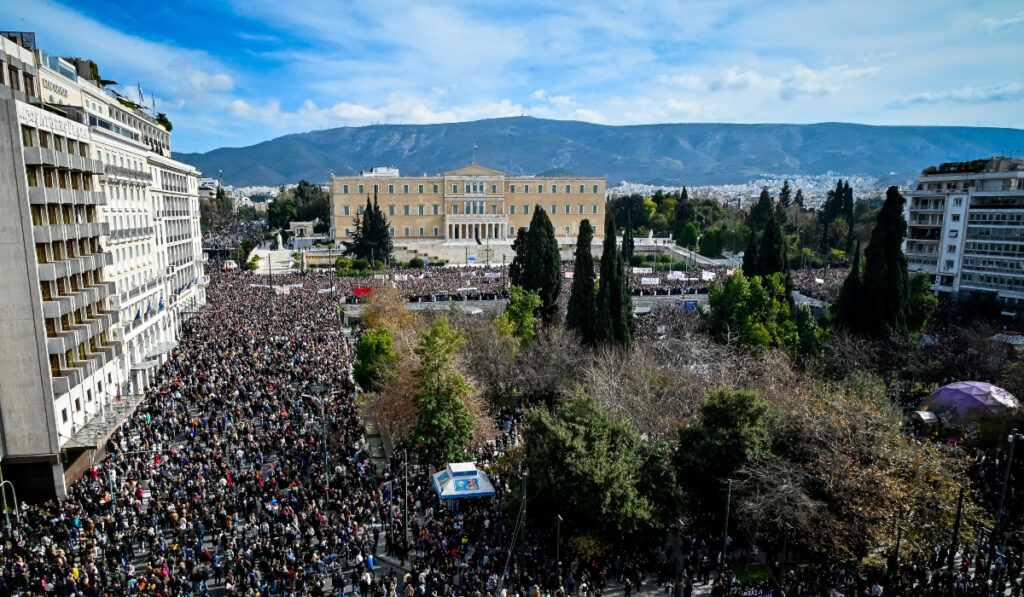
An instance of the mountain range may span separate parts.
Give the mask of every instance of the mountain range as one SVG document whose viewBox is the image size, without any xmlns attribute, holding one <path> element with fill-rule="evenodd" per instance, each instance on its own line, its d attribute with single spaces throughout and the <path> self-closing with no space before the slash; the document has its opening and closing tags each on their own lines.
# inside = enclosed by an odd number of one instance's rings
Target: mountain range
<svg viewBox="0 0 1024 597">
<path fill-rule="evenodd" d="M 208 152 L 174 154 L 212 178 L 221 170 L 224 183 L 239 186 L 291 184 L 302 179 L 323 183 L 335 176 L 354 175 L 375 166 L 397 167 L 405 175 L 434 174 L 476 162 L 515 175 L 531 175 L 554 170 L 590 176 L 607 176 L 609 187 L 623 181 L 669 185 L 699 185 L 741 183 L 766 175 L 814 175 L 836 172 L 845 175 L 884 175 L 894 172 L 915 173 L 928 166 L 945 162 L 1024 153 L 1024 129 L 929 126 L 876 126 L 844 123 L 794 124 L 660 124 L 616 126 L 525 117 L 511 117 L 449 124 L 367 125 L 290 134 L 247 147 L 214 149 Z"/>
</svg>

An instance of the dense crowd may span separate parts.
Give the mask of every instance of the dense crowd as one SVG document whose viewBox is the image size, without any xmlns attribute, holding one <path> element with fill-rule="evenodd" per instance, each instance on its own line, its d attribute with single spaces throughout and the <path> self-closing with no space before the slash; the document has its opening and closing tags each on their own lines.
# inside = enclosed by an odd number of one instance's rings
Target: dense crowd
<svg viewBox="0 0 1024 597">
<path fill-rule="evenodd" d="M 230 248 L 238 248 L 246 238 L 261 238 L 265 223 L 261 221 L 247 221 L 243 222 L 233 222 L 215 230 L 208 230 L 202 234 L 202 247 L 207 248 L 225 249 Z"/>
</svg>

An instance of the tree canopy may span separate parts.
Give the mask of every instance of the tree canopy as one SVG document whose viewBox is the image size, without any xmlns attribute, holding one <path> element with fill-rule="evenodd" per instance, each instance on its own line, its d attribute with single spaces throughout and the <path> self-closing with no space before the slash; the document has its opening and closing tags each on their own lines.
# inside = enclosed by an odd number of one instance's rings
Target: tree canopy
<svg viewBox="0 0 1024 597">
<path fill-rule="evenodd" d="M 634 325 L 632 301 L 628 286 L 622 254 L 618 250 L 611 214 L 606 216 L 606 229 L 600 266 L 600 278 L 596 300 L 595 339 L 600 343 L 630 346 L 633 340 Z"/>
<path fill-rule="evenodd" d="M 596 310 L 595 279 L 593 258 L 591 246 L 592 240 L 592 227 L 588 218 L 581 222 L 576 247 L 573 279 L 566 314 L 566 326 L 579 334 L 582 342 L 586 344 L 591 344 L 595 341 L 594 320 Z"/>
<path fill-rule="evenodd" d="M 390 233 L 389 223 L 379 206 L 375 195 L 372 204 L 368 195 L 365 207 L 360 215 L 358 212 L 353 221 L 354 229 L 352 240 L 343 242 L 346 254 L 352 255 L 357 259 L 367 259 L 374 267 L 377 262 L 392 260 L 393 242 Z"/>
</svg>

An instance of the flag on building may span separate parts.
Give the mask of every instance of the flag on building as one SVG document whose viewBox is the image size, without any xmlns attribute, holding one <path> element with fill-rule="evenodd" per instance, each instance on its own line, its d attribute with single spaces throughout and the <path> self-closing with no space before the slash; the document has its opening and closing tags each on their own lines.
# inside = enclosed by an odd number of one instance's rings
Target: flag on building
<svg viewBox="0 0 1024 597">
<path fill-rule="evenodd" d="M 159 300 L 159 303 L 158 310 L 161 311 L 164 309 L 165 305 L 163 296 L 161 296 Z"/>
</svg>

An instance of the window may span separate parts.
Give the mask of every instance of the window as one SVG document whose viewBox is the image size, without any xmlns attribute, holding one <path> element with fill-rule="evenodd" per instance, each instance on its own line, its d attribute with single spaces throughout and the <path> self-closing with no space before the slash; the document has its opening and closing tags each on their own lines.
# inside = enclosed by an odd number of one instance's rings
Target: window
<svg viewBox="0 0 1024 597">
<path fill-rule="evenodd" d="M 946 260 L 945 263 L 945 269 L 950 270 L 948 269 L 953 269 L 954 265 L 954 261 L 952 260 Z"/>
<path fill-rule="evenodd" d="M 358 192 L 359 194 L 363 194 L 364 192 L 364 186 L 363 184 L 359 184 L 358 187 Z"/>
<path fill-rule="evenodd" d="M 593 225 L 592 224 L 592 228 L 593 234 L 597 234 L 599 231 L 599 226 Z"/>
<path fill-rule="evenodd" d="M 564 214 L 571 214 L 571 206 L 568 204 L 567 204 L 563 207 L 565 207 Z"/>
<path fill-rule="evenodd" d="M 28 184 L 29 187 L 34 187 L 38 186 L 36 175 L 36 168 L 31 166 L 27 168 L 26 172 Z"/>
<path fill-rule="evenodd" d="M 598 185 L 594 183 L 592 192 L 596 194 L 597 192 L 598 194 Z"/>
<path fill-rule="evenodd" d="M 952 230 L 949 232 L 949 236 L 950 238 L 954 238 L 958 237 L 958 230 Z"/>
<path fill-rule="evenodd" d="M 394 194 L 394 186 L 393 184 L 389 184 L 388 187 L 388 193 L 390 194 Z"/>
<path fill-rule="evenodd" d="M 523 214 L 525 215 L 529 215 L 529 206 L 528 204 L 524 204 L 523 207 Z"/>
<path fill-rule="evenodd" d="M 395 235 L 395 231 L 394 227 L 390 227 L 389 230 L 389 235 L 392 237 L 396 236 Z"/>
<path fill-rule="evenodd" d="M 418 187 L 418 192 L 419 194 L 423 194 L 424 192 L 424 186 L 423 184 L 419 184 Z"/>
<path fill-rule="evenodd" d="M 578 212 L 579 214 L 583 214 L 585 213 L 585 209 L 584 204 L 579 204 L 578 207 Z"/>
<path fill-rule="evenodd" d="M 565 193 L 570 193 L 571 191 L 571 185 L 567 184 L 565 186 Z"/>
<path fill-rule="evenodd" d="M 558 213 L 557 210 L 557 206 L 556 204 L 552 204 L 551 207 L 551 213 L 552 215 L 556 215 Z"/>
<path fill-rule="evenodd" d="M 394 205 L 388 205 L 388 212 L 389 216 L 394 216 L 395 214 Z"/>
<path fill-rule="evenodd" d="M 952 217 L 952 221 L 957 222 L 961 221 L 960 220 L 960 214 L 953 214 Z"/>
<path fill-rule="evenodd" d="M 423 214 L 424 216 L 424 206 L 422 205 L 418 205 L 417 207 L 418 211 L 418 215 L 422 216 Z"/>
<path fill-rule="evenodd" d="M 439 236 L 439 228 L 435 226 L 433 229 L 433 236 Z"/>
<path fill-rule="evenodd" d="M 592 212 L 593 214 L 597 214 L 598 212 L 598 205 L 596 204 L 592 204 Z"/>
<path fill-rule="evenodd" d="M 407 205 L 403 205 L 403 215 L 407 216 L 410 215 L 410 210 L 409 208 L 410 206 L 406 204 Z"/>
<path fill-rule="evenodd" d="M 452 214 L 456 214 L 456 216 L 459 212 L 459 206 L 457 203 L 453 203 L 455 204 L 452 204 Z"/>
<path fill-rule="evenodd" d="M 491 207 L 491 214 L 497 214 L 497 204 L 492 204 Z"/>
<path fill-rule="evenodd" d="M 947 252 L 951 253 L 955 253 L 956 251 L 956 245 L 948 245 L 947 248 Z"/>
<path fill-rule="evenodd" d="M 515 215 L 515 206 L 514 204 L 510 204 L 509 207 L 509 214 L 511 215 Z"/>
<path fill-rule="evenodd" d="M 457 184 L 453 184 L 452 187 L 452 192 L 453 194 L 457 194 L 458 192 L 458 186 Z"/>
<path fill-rule="evenodd" d="M 343 206 L 343 213 L 345 216 L 349 216 L 350 214 L 350 207 L 346 205 L 347 206 Z"/>
<path fill-rule="evenodd" d="M 404 227 L 403 231 L 403 235 L 406 237 L 410 236 L 410 228 L 408 227 Z"/>
<path fill-rule="evenodd" d="M 491 193 L 493 194 L 497 194 L 497 186 L 496 184 L 492 184 L 491 187 Z"/>
<path fill-rule="evenodd" d="M 436 194 L 439 192 L 439 185 L 437 184 L 433 184 L 433 193 Z"/>
<path fill-rule="evenodd" d="M 954 201 L 954 205 L 957 206 L 961 206 L 962 204 L 962 198 L 955 198 Z"/>
<path fill-rule="evenodd" d="M 424 229 L 423 227 L 419 227 L 418 232 L 420 237 L 424 236 Z"/>
<path fill-rule="evenodd" d="M 433 215 L 439 215 L 439 206 L 435 204 L 435 205 L 431 206 L 433 207 Z"/>
<path fill-rule="evenodd" d="M 343 194 L 349 194 L 349 187 L 347 184 L 343 184 L 342 187 Z"/>
<path fill-rule="evenodd" d="M 530 191 L 530 186 L 531 185 L 527 184 L 525 185 L 524 186 L 524 193 L 529 193 Z"/>
<path fill-rule="evenodd" d="M 585 185 L 581 184 L 579 186 L 579 193 L 585 193 Z"/>
<path fill-rule="evenodd" d="M 62 422 L 67 424 L 68 420 L 68 413 L 67 409 L 62 409 L 61 413 L 62 417 Z M 70 363 L 69 361 L 69 365 L 70 367 Z"/>
<path fill-rule="evenodd" d="M 509 231 L 508 233 L 510 237 L 515 237 L 516 235 L 516 228 L 512 226 L 509 227 Z"/>
<path fill-rule="evenodd" d="M 344 231 L 344 236 L 346 237 L 350 237 L 351 235 L 351 229 L 349 228 L 345 228 Z"/>
<path fill-rule="evenodd" d="M 515 184 L 511 184 L 510 187 L 510 193 L 515 193 L 516 191 L 516 186 Z"/>
<path fill-rule="evenodd" d="M 359 215 L 363 215 L 365 210 L 365 207 L 361 205 L 360 204 L 357 211 Z"/>
<path fill-rule="evenodd" d="M 378 184 L 374 184 L 373 187 L 373 191 L 375 195 L 379 192 L 379 186 Z"/>
<path fill-rule="evenodd" d="M 566 226 L 564 227 L 565 235 L 570 235 L 570 226 Z"/>
<path fill-rule="evenodd" d="M 538 184 L 538 188 L 537 192 L 539 193 L 543 193 L 544 191 L 544 185 L 542 184 Z"/>
<path fill-rule="evenodd" d="M 31 128 L 23 125 L 22 127 L 23 137 L 23 147 L 33 147 L 33 137 Z"/>
<path fill-rule="evenodd" d="M 409 192 L 409 186 L 408 184 L 404 184 L 403 187 L 403 193 L 408 194 Z"/>
</svg>

